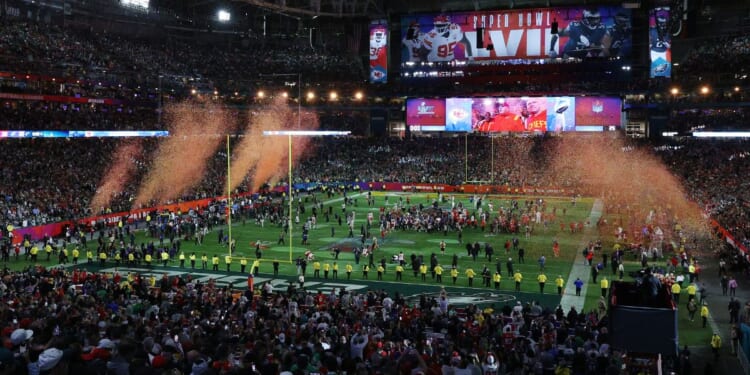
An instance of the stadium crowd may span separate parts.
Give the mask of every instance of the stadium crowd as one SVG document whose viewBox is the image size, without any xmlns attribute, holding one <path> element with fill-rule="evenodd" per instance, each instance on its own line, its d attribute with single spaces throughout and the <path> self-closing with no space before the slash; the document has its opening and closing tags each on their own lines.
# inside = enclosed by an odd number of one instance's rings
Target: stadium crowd
<svg viewBox="0 0 750 375">
<path fill-rule="evenodd" d="M 333 289 L 328 292 L 312 292 L 267 283 L 242 293 L 209 280 L 202 282 L 186 278 L 140 274 L 106 274 L 32 267 L 21 272 L 6 272 L 2 274 L 3 303 L 0 314 L 3 327 L 0 369 L 4 374 L 268 374 L 346 373 L 355 374 L 468 374 L 478 371 L 487 374 L 524 373 L 554 373 L 557 368 L 569 368 L 577 374 L 618 374 L 624 360 L 622 353 L 609 351 L 605 310 L 585 312 L 554 310 L 531 304 L 454 307 L 446 293 L 435 296 L 422 295 L 418 301 L 406 301 L 402 295 L 376 291 L 361 293 Z"/>
</svg>

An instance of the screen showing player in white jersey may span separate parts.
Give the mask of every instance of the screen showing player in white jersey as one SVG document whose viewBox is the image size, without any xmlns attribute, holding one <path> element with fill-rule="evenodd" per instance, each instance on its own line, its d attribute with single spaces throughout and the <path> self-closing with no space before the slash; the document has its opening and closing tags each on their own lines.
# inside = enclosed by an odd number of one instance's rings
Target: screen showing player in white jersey
<svg viewBox="0 0 750 375">
<path fill-rule="evenodd" d="M 370 40 L 370 60 L 377 60 L 381 54 L 384 54 L 384 48 L 387 46 L 386 31 L 378 28 L 373 30 Z"/>
<path fill-rule="evenodd" d="M 456 58 L 455 53 L 457 48 L 461 45 L 465 54 L 468 56 L 471 52 L 468 41 L 464 33 L 459 25 L 451 22 L 448 16 L 441 15 L 434 18 L 434 28 L 429 32 L 425 34 L 422 40 L 423 44 L 421 50 L 427 61 L 434 62 L 443 62 L 452 61 Z"/>
<path fill-rule="evenodd" d="M 418 22 L 412 22 L 409 27 L 406 34 L 402 40 L 402 44 L 405 48 L 404 53 L 407 58 L 401 61 L 408 61 L 417 62 L 422 60 L 422 56 L 420 55 L 420 51 L 422 47 L 424 35 L 420 30 Z"/>
</svg>

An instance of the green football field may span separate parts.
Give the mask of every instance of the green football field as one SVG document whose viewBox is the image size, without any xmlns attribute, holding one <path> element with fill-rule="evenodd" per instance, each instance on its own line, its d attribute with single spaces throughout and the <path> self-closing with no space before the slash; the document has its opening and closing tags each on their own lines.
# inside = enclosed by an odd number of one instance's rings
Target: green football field
<svg viewBox="0 0 750 375">
<path fill-rule="evenodd" d="M 377 238 L 378 249 L 373 254 L 374 261 L 379 264 L 382 258 L 386 259 L 387 267 L 382 281 L 396 281 L 392 257 L 402 251 L 408 264 L 411 254 L 422 255 L 429 265 L 430 254 L 435 253 L 444 269 L 443 285 L 453 285 L 448 272 L 454 255 L 458 255 L 458 286 L 469 286 L 464 272 L 471 267 L 478 275 L 486 265 L 494 274 L 497 261 L 501 259 L 502 273 L 501 290 L 512 291 L 514 286 L 507 276 L 505 264 L 508 257 L 513 258 L 514 268 L 524 275 L 522 292 L 537 293 L 539 288 L 536 279 L 540 270 L 538 260 L 544 254 L 546 258 L 545 273 L 549 278 L 545 292 L 553 293 L 554 278 L 560 275 L 567 279 L 571 264 L 584 239 L 582 234 L 570 234 L 567 223 L 585 221 L 590 212 L 593 200 L 581 199 L 573 206 L 568 198 L 545 198 L 548 212 L 556 207 L 558 219 L 545 229 L 541 224 L 535 226 L 530 237 L 526 239 L 523 232 L 518 234 L 490 234 L 489 223 L 483 232 L 480 228 L 467 227 L 463 230 L 461 241 L 455 231 L 432 233 L 394 230 L 381 237 L 378 221 L 381 207 L 391 208 L 400 201 L 402 206 L 431 206 L 437 198 L 437 194 L 393 193 L 375 192 L 373 196 L 376 204 L 368 206 L 365 193 L 352 195 L 357 204 L 346 206 L 346 212 L 354 211 L 356 220 L 351 238 L 344 217 L 341 224 L 332 216 L 328 222 L 320 215 L 315 229 L 311 229 L 307 245 L 302 245 L 302 225 L 312 210 L 308 209 L 300 217 L 300 224 L 293 225 L 291 241 L 287 234 L 284 245 L 277 243 L 283 228 L 267 223 L 262 227 L 253 220 L 234 220 L 231 236 L 237 244 L 231 269 L 239 270 L 238 257 L 248 257 L 248 270 L 255 257 L 255 242 L 260 240 L 263 245 L 260 274 L 273 273 L 272 260 L 280 260 L 280 275 L 296 275 L 297 271 L 294 261 L 309 250 L 321 264 L 338 262 L 340 279 L 343 275 L 347 264 L 353 265 L 352 280 L 363 279 L 362 268 L 368 259 L 362 258 L 357 265 L 352 250 L 355 246 L 362 247 L 361 228 L 366 225 L 368 214 L 372 214 L 374 221 L 364 246 L 372 245 L 372 236 Z M 210 257 L 214 252 L 221 255 L 221 269 L 226 269 L 223 257 L 228 251 L 227 247 L 218 245 L 218 236 L 215 229 L 200 246 L 185 241 L 181 247 L 188 255 L 193 251 L 200 257 L 204 252 Z M 483 209 L 487 211 L 491 202 L 495 211 L 501 207 L 510 208 L 511 197 L 491 196 L 484 199 Z M 517 251 L 512 250 L 507 255 L 503 243 L 517 236 L 520 248 L 525 250 L 525 262 L 520 264 Z M 426 283 L 415 277 L 407 264 L 402 283 L 425 285 L 438 285 L 429 275 Z M 326 199 L 321 195 L 326 210 L 330 205 L 334 214 L 342 214 L 342 196 Z M 467 195 L 456 195 L 454 203 L 469 206 L 469 213 L 475 212 L 474 204 Z M 481 250 L 475 261 L 467 253 L 466 244 L 479 242 Z M 484 245 L 487 241 L 495 250 L 491 261 L 484 256 Z M 553 258 L 552 245 L 556 238 L 562 251 L 559 258 Z M 451 199 L 445 194 L 445 201 L 437 203 L 441 209 L 451 209 Z M 314 281 L 311 261 L 306 271 L 307 281 Z M 440 252 L 440 241 L 446 242 L 445 255 Z M 333 248 L 341 249 L 338 260 L 334 259 Z M 370 269 L 369 280 L 376 279 L 376 270 Z M 477 276 L 474 282 L 474 287 L 481 286 L 481 277 Z M 565 222 L 565 231 L 560 230 L 559 221 Z M 519 199 L 519 205 L 523 206 L 524 201 Z"/>
<path fill-rule="evenodd" d="M 351 238 L 344 216 L 340 225 L 332 214 L 328 222 L 319 214 L 316 228 L 310 230 L 307 246 L 302 244 L 302 225 L 311 213 L 312 197 L 307 195 L 305 213 L 300 216 L 300 224 L 293 224 L 290 247 L 290 235 L 284 235 L 284 244 L 277 244 L 283 227 L 266 221 L 262 227 L 253 219 L 234 218 L 231 227 L 231 238 L 237 243 L 229 273 L 224 258 L 228 253 L 228 246 L 219 244 L 218 231 L 229 232 L 226 225 L 214 227 L 200 245 L 189 239 L 180 242 L 187 259 L 192 252 L 198 256 L 196 270 L 191 269 L 189 259 L 182 268 L 178 259 L 171 259 L 166 267 L 155 261 L 152 267 L 119 265 L 118 271 L 191 276 L 203 280 L 213 279 L 222 284 L 230 284 L 239 289 L 245 288 L 248 273 L 255 258 L 255 242 L 261 241 L 262 255 L 259 273 L 255 280 L 255 286 L 268 281 L 278 290 L 297 282 L 296 259 L 310 250 L 321 265 L 320 278 L 313 277 L 313 262 L 309 262 L 305 275 L 305 289 L 327 292 L 332 288 L 345 288 L 353 291 L 384 290 L 392 294 L 398 292 L 410 301 L 417 301 L 421 295 L 436 296 L 445 287 L 453 304 L 495 305 L 497 309 L 506 304 L 534 301 L 553 308 L 561 302 L 553 282 L 559 274 L 567 283 L 575 257 L 589 241 L 595 241 L 601 237 L 595 229 L 571 234 L 569 222 L 587 222 L 594 202 L 592 198 L 578 198 L 574 205 L 570 198 L 556 197 L 516 197 L 500 195 L 483 196 L 483 210 L 487 211 L 491 203 L 495 214 L 499 208 L 508 209 L 514 199 L 523 210 L 526 200 L 543 199 L 548 213 L 555 209 L 556 219 L 547 225 L 535 224 L 529 238 L 522 229 L 518 234 L 490 233 L 489 222 L 484 231 L 477 227 L 465 227 L 460 240 L 456 231 L 426 233 L 407 230 L 392 230 L 381 237 L 378 219 L 381 207 L 392 209 L 394 205 L 431 207 L 438 198 L 436 193 L 373 192 L 374 204 L 368 206 L 366 193 L 348 193 L 356 203 L 347 205 L 346 212 L 355 211 L 354 231 Z M 441 284 L 428 273 L 425 281 L 415 276 L 407 263 L 401 282 L 396 280 L 395 265 L 391 259 L 402 251 L 408 264 L 411 254 L 422 255 L 428 266 L 431 253 L 435 253 L 445 270 Z M 363 265 L 370 262 L 363 256 L 357 265 L 351 248 L 362 245 L 360 233 L 369 213 L 375 218 L 364 246 L 372 245 L 372 236 L 377 237 L 378 247 L 373 254 L 376 265 L 383 257 L 388 265 L 381 281 L 377 279 L 377 271 L 372 267 L 366 280 L 363 275 Z M 703 343 L 705 334 L 697 322 L 691 323 L 680 310 L 681 344 Z M 462 203 L 469 211 L 469 215 L 477 211 L 472 195 L 444 194 L 438 206 L 449 211 L 452 196 L 456 205 Z M 499 288 L 482 286 L 481 271 L 486 265 L 494 275 L 497 261 L 501 260 L 502 280 Z M 584 307 L 586 312 L 597 305 L 600 288 L 586 279 L 587 285 Z M 508 277 L 505 263 L 509 257 L 513 259 L 514 269 L 524 274 L 520 292 L 516 292 L 512 278 Z M 343 195 L 330 198 L 318 193 L 317 198 L 323 201 L 325 211 L 330 205 L 334 214 L 342 214 Z M 524 263 L 519 262 L 517 250 L 506 253 L 504 243 L 514 237 L 519 239 L 519 247 L 525 250 Z M 537 277 L 540 273 L 539 259 L 543 254 L 546 259 L 544 274 L 548 277 L 544 294 L 540 294 Z M 334 279 L 332 274 L 326 279 L 322 270 L 326 263 L 332 266 L 335 261 L 339 265 L 338 278 Z M 467 255 L 466 244 L 479 242 L 481 249 L 476 260 Z M 458 278 L 455 285 L 449 273 L 454 253 L 458 256 Z M 158 244 L 159 238 L 150 238 L 144 229 L 136 233 L 136 243 L 153 241 Z M 485 258 L 484 243 L 489 243 L 495 250 L 491 261 Z M 601 233 L 605 251 L 611 251 L 611 236 Z M 28 262 L 12 260 L 8 265 L 12 270 L 27 266 Z M 477 274 L 470 288 L 465 271 L 471 267 Z M 212 271 L 211 258 L 215 254 L 220 257 L 219 271 Z M 207 269 L 201 269 L 200 258 L 204 253 L 210 258 Z M 560 246 L 560 257 L 553 256 L 552 245 L 556 239 Z M 246 273 L 240 273 L 240 260 L 247 258 Z M 114 272 L 115 264 L 110 260 L 102 270 Z M 279 274 L 274 276 L 272 262 L 279 261 Z M 353 266 L 353 271 L 349 279 L 345 271 L 347 263 Z M 634 269 L 637 263 L 629 258 L 625 267 Z M 332 250 L 336 247 L 342 250 L 337 261 Z M 81 264 L 88 268 L 101 270 L 98 264 Z M 447 243 L 445 254 L 440 251 L 440 241 Z M 57 264 L 53 256 L 53 262 L 39 262 L 49 266 Z M 611 279 L 608 267 L 603 274 Z"/>
</svg>

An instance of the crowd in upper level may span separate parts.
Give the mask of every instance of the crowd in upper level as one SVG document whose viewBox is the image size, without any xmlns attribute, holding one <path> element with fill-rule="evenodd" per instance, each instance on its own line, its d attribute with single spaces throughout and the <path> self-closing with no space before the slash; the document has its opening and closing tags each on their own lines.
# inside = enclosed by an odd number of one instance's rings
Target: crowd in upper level
<svg viewBox="0 0 750 375">
<path fill-rule="evenodd" d="M 192 89 L 209 92 L 217 91 L 218 96 L 229 99 L 233 96 L 252 98 L 261 89 L 278 90 L 288 88 L 284 83 L 293 84 L 298 73 L 302 76 L 304 89 L 326 89 L 330 82 L 341 92 L 361 90 L 368 76 L 364 59 L 349 51 L 321 46 L 313 49 L 306 39 L 269 37 L 245 39 L 231 45 L 193 45 L 178 38 L 166 37 L 162 40 L 153 41 L 129 38 L 107 33 L 6 20 L 2 21 L 4 31 L 0 38 L 0 70 L 13 74 L 0 82 L 0 91 L 35 93 L 49 93 L 133 99 L 155 97 L 159 89 L 168 95 L 188 96 Z M 633 76 L 615 79 L 622 74 L 607 67 L 607 73 L 596 79 L 571 76 L 579 70 L 588 71 L 595 68 L 580 67 L 567 73 L 568 64 L 554 64 L 523 66 L 509 66 L 493 77 L 479 71 L 473 76 L 486 77 L 475 81 L 468 72 L 464 83 L 455 86 L 454 79 L 393 80 L 387 85 L 367 88 L 373 96 L 406 95 L 453 95 L 480 90 L 495 92 L 527 93 L 531 90 L 543 94 L 564 92 L 575 93 L 599 92 L 620 94 L 625 86 L 628 91 L 660 93 L 649 97 L 651 101 L 674 100 L 675 96 L 669 94 L 669 88 L 679 85 L 683 95 L 695 91 L 690 100 L 704 100 L 708 97 L 723 101 L 743 100 L 743 83 L 747 78 L 745 68 L 747 36 L 729 38 L 712 38 L 699 43 L 675 69 L 675 76 L 669 83 Z M 697 93 L 697 88 L 703 85 L 713 86 L 709 95 Z M 260 77 L 264 74 L 290 73 L 289 77 Z M 25 79 L 26 75 L 47 77 L 43 79 Z M 740 93 L 733 92 L 733 86 L 741 86 Z M 719 87 L 719 80 L 726 89 Z"/>
</svg>

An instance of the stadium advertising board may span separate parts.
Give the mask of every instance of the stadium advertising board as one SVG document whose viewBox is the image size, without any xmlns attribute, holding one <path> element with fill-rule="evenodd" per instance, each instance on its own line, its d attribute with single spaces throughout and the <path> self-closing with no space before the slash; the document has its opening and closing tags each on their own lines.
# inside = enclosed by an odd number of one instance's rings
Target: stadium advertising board
<svg viewBox="0 0 750 375">
<path fill-rule="evenodd" d="M 445 103 L 444 116 L 445 124 L 438 124 L 440 116 L 431 116 L 437 111 L 432 108 L 435 104 L 424 99 L 411 99 L 407 101 L 407 124 L 411 126 L 417 125 L 433 125 L 429 127 L 412 127 L 412 130 L 459 132 L 535 132 L 603 131 L 607 127 L 619 127 L 621 119 L 621 99 L 614 97 L 589 97 L 551 96 L 549 97 L 504 97 L 446 98 Z"/>
<path fill-rule="evenodd" d="M 380 21 L 373 21 L 370 26 L 369 41 L 370 69 L 370 83 L 387 83 L 388 43 L 388 36 L 386 22 L 387 21 L 384 20 Z"/>
<path fill-rule="evenodd" d="M 671 37 L 669 27 L 670 11 L 669 7 L 658 7 L 652 9 L 649 15 L 649 34 L 650 56 L 651 67 L 650 68 L 650 77 L 671 77 Z"/>
<path fill-rule="evenodd" d="M 407 113 L 407 125 L 412 126 L 416 126 L 415 130 L 422 130 L 441 131 L 445 130 L 446 118 L 446 108 L 444 99 L 411 98 L 413 99 L 407 99 L 406 111 Z"/>
<path fill-rule="evenodd" d="M 575 122 L 576 128 L 591 126 L 620 126 L 621 118 L 621 99 L 613 97 L 579 97 L 575 103 Z"/>
<path fill-rule="evenodd" d="M 462 61 L 479 63 L 491 61 L 501 61 L 521 63 L 552 57 L 574 58 L 583 59 L 609 57 L 629 57 L 632 49 L 631 10 L 616 6 L 528 9 L 406 15 L 401 18 L 402 54 L 402 64 L 408 65 L 417 62 L 441 62 Z M 557 27 L 555 35 L 553 28 L 555 22 Z"/>
</svg>

